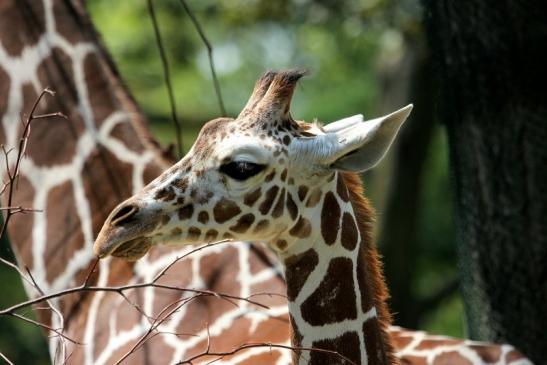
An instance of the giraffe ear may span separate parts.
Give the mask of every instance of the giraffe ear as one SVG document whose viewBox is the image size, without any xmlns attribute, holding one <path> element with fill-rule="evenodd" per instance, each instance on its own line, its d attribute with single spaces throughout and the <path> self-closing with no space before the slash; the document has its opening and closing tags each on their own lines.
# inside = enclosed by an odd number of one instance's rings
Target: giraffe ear
<svg viewBox="0 0 547 365">
<path fill-rule="evenodd" d="M 312 138 L 300 138 L 290 145 L 295 157 L 306 163 L 312 162 L 317 165 L 328 166 L 338 170 L 358 172 L 362 172 L 375 166 L 383 157 L 389 148 L 402 124 L 411 112 L 413 106 L 411 104 L 386 116 L 363 122 L 363 117 L 359 115 L 347 118 L 330 124 L 324 127 L 325 134 L 316 136 Z"/>
<path fill-rule="evenodd" d="M 375 166 L 385 155 L 395 138 L 401 126 L 411 112 L 413 105 L 411 104 L 386 116 L 367 121 L 349 124 L 347 127 L 338 129 L 335 133 L 339 144 L 333 160 L 330 165 L 336 169 L 347 171 L 362 172 Z"/>
</svg>

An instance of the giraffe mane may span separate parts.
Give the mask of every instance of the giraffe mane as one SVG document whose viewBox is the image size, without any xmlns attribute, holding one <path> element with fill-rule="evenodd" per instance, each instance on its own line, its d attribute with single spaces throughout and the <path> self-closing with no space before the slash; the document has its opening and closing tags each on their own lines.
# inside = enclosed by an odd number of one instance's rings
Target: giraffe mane
<svg viewBox="0 0 547 365">
<path fill-rule="evenodd" d="M 362 182 L 358 174 L 349 172 L 341 172 L 342 179 L 348 190 L 350 196 L 350 200 L 356 216 L 358 228 L 360 231 L 362 239 L 362 244 L 360 248 L 359 257 L 358 269 L 364 267 L 364 272 L 358 272 L 365 277 L 372 289 L 374 294 L 372 300 L 376 309 L 381 335 L 383 339 L 385 355 L 389 364 L 399 364 L 399 360 L 394 356 L 394 349 L 388 331 L 392 319 L 386 303 L 389 297 L 389 293 L 383 275 L 383 266 L 378 254 L 376 247 L 373 242 L 373 228 L 375 220 L 375 214 L 373 209 L 365 197 Z"/>
</svg>

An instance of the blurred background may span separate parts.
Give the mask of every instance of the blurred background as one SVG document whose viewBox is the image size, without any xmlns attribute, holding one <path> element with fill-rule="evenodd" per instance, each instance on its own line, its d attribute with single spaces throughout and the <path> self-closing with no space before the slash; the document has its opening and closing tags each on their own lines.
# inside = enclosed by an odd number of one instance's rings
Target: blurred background
<svg viewBox="0 0 547 365">
<path fill-rule="evenodd" d="M 381 165 L 363 176 L 367 193 L 377 211 L 377 240 L 385 261 L 385 271 L 391 292 L 395 324 L 458 337 L 464 336 L 464 322 L 461 298 L 459 294 L 447 144 L 442 124 L 432 117 L 435 105 L 420 3 L 416 0 L 391 1 L 387 0 L 233 0 L 229 1 L 191 0 L 188 4 L 201 25 L 212 47 L 215 66 L 227 115 L 236 116 L 247 100 L 256 78 L 267 69 L 302 67 L 310 70 L 310 75 L 301 82 L 294 97 L 292 113 L 295 118 L 310 121 L 316 118 L 325 123 L 360 113 L 371 118 L 390 112 L 411 102 L 416 106 L 396 144 Z M 170 106 L 154 32 L 145 0 L 88 0 L 88 7 L 94 22 L 126 83 L 149 120 L 154 135 L 165 146 L 175 142 Z M 178 117 L 182 126 L 183 148 L 188 151 L 203 123 L 222 114 L 215 92 L 209 64 L 207 49 L 179 0 L 155 1 L 156 13 L 169 63 Z M 1 319 L 0 349 L 15 348 L 36 364 L 49 362 L 45 342 L 37 329 L 19 322 Z M 11 295 L 0 298 L 2 308 L 25 297 L 17 275 L 0 265 L 0 280 Z M 0 253 L 9 259 L 10 251 L 3 242 Z M 10 358 L 21 364 L 16 355 Z"/>
</svg>

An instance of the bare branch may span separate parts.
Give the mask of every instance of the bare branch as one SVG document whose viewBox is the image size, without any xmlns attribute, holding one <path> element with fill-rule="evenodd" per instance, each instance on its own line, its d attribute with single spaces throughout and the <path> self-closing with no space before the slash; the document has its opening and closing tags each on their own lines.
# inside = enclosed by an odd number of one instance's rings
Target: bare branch
<svg viewBox="0 0 547 365">
<path fill-rule="evenodd" d="M 215 91 L 219 105 L 222 117 L 227 115 L 221 93 L 220 85 L 217 77 L 215 68 L 214 64 L 213 53 L 213 49 L 201 26 L 199 22 L 185 0 L 180 0 L 181 3 L 185 11 L 190 18 L 195 27 L 207 50 L 209 62 L 210 67 Z"/>
<path fill-rule="evenodd" d="M 6 363 L 10 365 L 14 365 L 12 361 L 6 356 L 1 352 L 0 353 L 0 358 L 2 358 Z"/>
<path fill-rule="evenodd" d="M 218 358 L 208 363 L 216 362 L 227 356 L 230 356 L 247 349 L 253 348 L 264 347 L 284 349 L 295 352 L 300 351 L 318 352 L 328 354 L 343 359 L 347 364 L 356 365 L 356 363 L 336 351 L 317 348 L 301 347 L 297 347 L 286 345 L 269 343 L 263 342 L 265 343 L 246 343 L 226 352 L 211 352 L 208 347 L 207 350 L 199 354 L 193 356 L 180 362 L 176 363 L 177 365 L 186 364 L 193 364 L 193 362 L 201 358 L 209 356 L 214 356 Z"/>
<path fill-rule="evenodd" d="M 181 127 L 178 118 L 176 108 L 176 104 L 174 99 L 174 95 L 171 83 L 169 66 L 157 20 L 154 6 L 152 0 L 147 0 L 149 14 L 152 21 L 154 32 L 162 63 L 164 76 L 170 103 L 172 117 L 176 133 L 177 151 L 179 159 L 183 153 L 182 134 Z"/>
</svg>

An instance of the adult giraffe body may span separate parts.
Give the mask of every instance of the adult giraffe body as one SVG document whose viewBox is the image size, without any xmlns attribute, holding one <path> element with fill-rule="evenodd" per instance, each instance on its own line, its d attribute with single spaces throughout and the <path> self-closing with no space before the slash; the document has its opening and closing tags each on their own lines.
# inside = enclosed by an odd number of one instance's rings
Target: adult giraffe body
<svg viewBox="0 0 547 365">
<path fill-rule="evenodd" d="M 38 121 L 34 124 L 15 199 L 16 204 L 29 208 L 44 209 L 43 213 L 16 215 L 9 226 L 10 239 L 20 265 L 29 267 L 41 289 L 49 293 L 82 283 L 92 260 L 91 245 L 109 211 L 120 201 L 132 195 L 169 165 L 153 142 L 133 101 L 121 83 L 109 57 L 98 41 L 81 0 L 2 0 L 0 4 L 0 141 L 9 148 L 16 145 L 21 132 L 19 118 L 28 111 L 42 88 L 49 86 L 57 91 L 57 96 L 41 104 L 40 111 L 63 111 L 70 118 Z M 207 322 L 213 350 L 228 350 L 244 342 L 264 341 L 284 344 L 289 342 L 286 300 L 276 297 L 261 297 L 260 301 L 272 307 L 268 312 L 243 303 L 238 308 L 218 299 L 201 299 L 188 305 L 161 328 L 166 333 L 156 336 L 127 359 L 126 364 L 165 364 L 179 361 L 201 352 L 207 344 Z M 69 354 L 68 364 L 113 364 L 130 349 L 147 328 L 148 322 L 119 296 L 105 293 L 89 293 L 65 297 L 53 303 L 64 317 L 65 333 L 85 345 L 67 347 L 67 353 L 63 354 L 55 337 L 50 342 L 52 359 L 61 359 Z M 284 293 L 285 285 L 263 252 L 240 243 L 224 245 L 197 253 L 177 264 L 163 282 L 187 287 L 208 288 L 240 296 L 261 292 Z M 482 346 L 390 327 L 389 332 L 398 355 L 407 363 L 424 363 L 424 359 L 444 349 L 447 353 L 459 351 L 469 359 L 507 359 L 518 354 L 509 347 Z M 136 265 L 115 259 L 101 261 L 94 283 L 102 285 L 119 285 L 148 281 L 177 256 L 189 251 L 157 248 Z M 290 363 L 290 352 L 266 348 L 255 348 L 226 359 L 231 364 Z M 157 313 L 167 304 L 182 296 L 176 293 L 147 289 L 129 293 L 129 297 L 150 314 Z M 52 312 L 38 311 L 39 319 L 56 326 L 62 324 Z M 190 333 L 199 337 L 177 336 L 167 332 Z M 38 292 L 27 286 L 28 296 L 35 297 Z M 467 364 L 471 362 L 453 360 L 451 364 Z"/>
<path fill-rule="evenodd" d="M 123 86 L 108 55 L 99 43 L 82 1 L 64 0 L 2 0 L 0 4 L 0 142 L 9 148 L 17 146 L 21 134 L 20 117 L 29 111 L 41 90 L 47 86 L 57 91 L 57 95 L 42 102 L 38 111 L 62 111 L 69 119 L 56 118 L 36 121 L 33 125 L 14 200 L 19 206 L 44 210 L 40 213 L 17 214 L 9 224 L 9 236 L 20 267 L 28 266 L 41 289 L 48 293 L 79 285 L 89 270 L 93 257 L 91 246 L 105 218 L 114 206 L 137 191 L 169 166 L 152 140 L 135 104 Z M 203 350 L 206 344 L 206 322 L 209 328 L 213 348 L 220 344 L 230 347 L 244 342 L 271 341 L 288 344 L 286 306 L 283 298 L 265 297 L 263 302 L 271 306 L 271 311 L 262 311 L 242 302 L 238 308 L 222 300 L 202 298 L 187 305 L 160 329 L 164 334 L 156 336 L 128 358 L 127 364 L 165 364 L 175 362 Z M 103 292 L 68 296 L 53 302 L 63 315 L 66 335 L 85 344 L 81 346 L 68 346 L 66 354 L 61 353 L 57 337 L 49 341 L 52 357 L 59 359 L 69 355 L 69 364 L 114 364 L 146 332 L 149 322 L 120 297 Z M 244 245 L 229 245 L 197 254 L 177 264 L 162 281 L 173 285 L 211 289 L 240 296 L 259 291 L 284 293 L 283 280 L 260 251 Z M 165 249 L 148 256 L 145 261 L 136 265 L 117 260 L 101 262 L 92 282 L 98 285 L 122 285 L 148 281 L 168 264 L 187 250 Z M 149 314 L 156 314 L 166 305 L 181 297 L 181 293 L 145 289 L 128 293 L 130 298 Z M 287 362 L 291 356 L 285 352 L 259 348 L 238 356 L 240 363 L 267 353 L 267 358 Z M 60 319 L 49 311 L 37 311 L 39 319 L 56 327 L 61 325 Z M 166 332 L 199 334 L 198 337 L 173 335 Z M 27 286 L 29 297 L 37 297 L 37 291 Z"/>
</svg>

